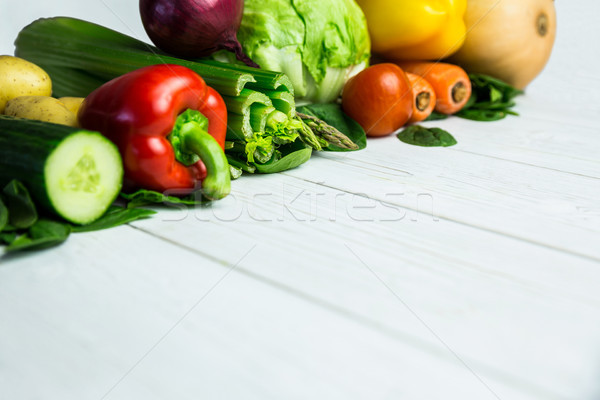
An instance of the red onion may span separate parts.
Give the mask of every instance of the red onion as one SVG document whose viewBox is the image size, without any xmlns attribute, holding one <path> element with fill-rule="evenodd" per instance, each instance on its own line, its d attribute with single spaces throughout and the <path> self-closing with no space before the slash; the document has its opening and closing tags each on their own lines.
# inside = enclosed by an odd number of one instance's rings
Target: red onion
<svg viewBox="0 0 600 400">
<path fill-rule="evenodd" d="M 244 0 L 140 0 L 140 13 L 145 30 L 154 44 L 162 50 L 182 58 L 192 58 L 205 57 L 220 49 L 226 49 L 236 54 L 237 59 L 252 67 L 259 67 L 243 51 L 237 38 L 237 34 L 243 14 Z"/>
</svg>

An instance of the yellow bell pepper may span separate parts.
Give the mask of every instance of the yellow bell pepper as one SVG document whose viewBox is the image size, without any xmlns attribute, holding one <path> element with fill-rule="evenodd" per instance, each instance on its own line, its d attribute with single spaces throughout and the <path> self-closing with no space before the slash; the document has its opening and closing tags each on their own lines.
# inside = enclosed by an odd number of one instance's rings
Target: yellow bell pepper
<svg viewBox="0 0 600 400">
<path fill-rule="evenodd" d="M 459 49 L 465 40 L 466 28 L 464 21 L 467 0 L 357 0 L 366 17 L 372 44 L 372 51 L 388 59 L 434 60 L 448 57 Z"/>
</svg>

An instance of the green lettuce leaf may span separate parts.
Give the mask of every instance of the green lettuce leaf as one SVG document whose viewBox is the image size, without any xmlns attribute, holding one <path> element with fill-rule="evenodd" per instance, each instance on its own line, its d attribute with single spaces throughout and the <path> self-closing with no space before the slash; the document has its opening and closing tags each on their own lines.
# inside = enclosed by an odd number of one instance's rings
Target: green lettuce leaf
<svg viewBox="0 0 600 400">
<path fill-rule="evenodd" d="M 359 6 L 352 0 L 246 0 L 242 22 L 238 34 L 238 38 L 248 56 L 265 69 L 287 73 L 292 81 L 297 97 L 308 102 L 331 102 L 338 96 L 347 80 L 368 65 L 370 54 L 370 42 L 365 18 Z"/>
</svg>

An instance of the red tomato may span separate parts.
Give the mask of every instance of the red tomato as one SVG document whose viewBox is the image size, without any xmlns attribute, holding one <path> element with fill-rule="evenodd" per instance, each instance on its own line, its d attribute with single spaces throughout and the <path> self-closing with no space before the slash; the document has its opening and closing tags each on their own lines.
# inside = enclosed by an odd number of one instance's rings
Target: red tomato
<svg viewBox="0 0 600 400">
<path fill-rule="evenodd" d="M 396 65 L 389 63 L 375 65 L 365 69 L 346 83 L 342 97 L 342 106 L 344 111 L 362 126 L 368 136 L 372 137 L 389 135 L 404 125 L 412 115 L 412 89 L 408 79 L 402 69 Z"/>
</svg>

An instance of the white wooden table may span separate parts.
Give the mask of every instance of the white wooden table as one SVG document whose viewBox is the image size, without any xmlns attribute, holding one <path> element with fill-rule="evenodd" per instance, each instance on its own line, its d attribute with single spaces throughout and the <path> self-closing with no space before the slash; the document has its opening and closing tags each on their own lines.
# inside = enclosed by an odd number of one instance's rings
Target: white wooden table
<svg viewBox="0 0 600 400">
<path fill-rule="evenodd" d="M 318 154 L 300 168 L 277 175 L 244 177 L 234 183 L 232 196 L 210 206 L 184 210 L 164 208 L 153 218 L 106 231 L 74 235 L 62 246 L 46 251 L 0 259 L 0 399 L 262 399 L 559 399 L 600 400 L 600 88 L 598 51 L 600 2 L 583 1 L 558 3 L 559 29 L 555 51 L 547 69 L 518 101 L 521 115 L 491 124 L 454 119 L 434 123 L 451 131 L 460 143 L 452 148 L 432 149 L 405 145 L 393 137 L 370 141 L 366 150 L 350 154 Z M 134 1 L 103 0 L 48 2 L 26 0 L 15 4 L 0 0 L 0 53 L 9 54 L 18 29 L 40 16 L 68 15 L 89 19 L 145 39 Z"/>
</svg>

